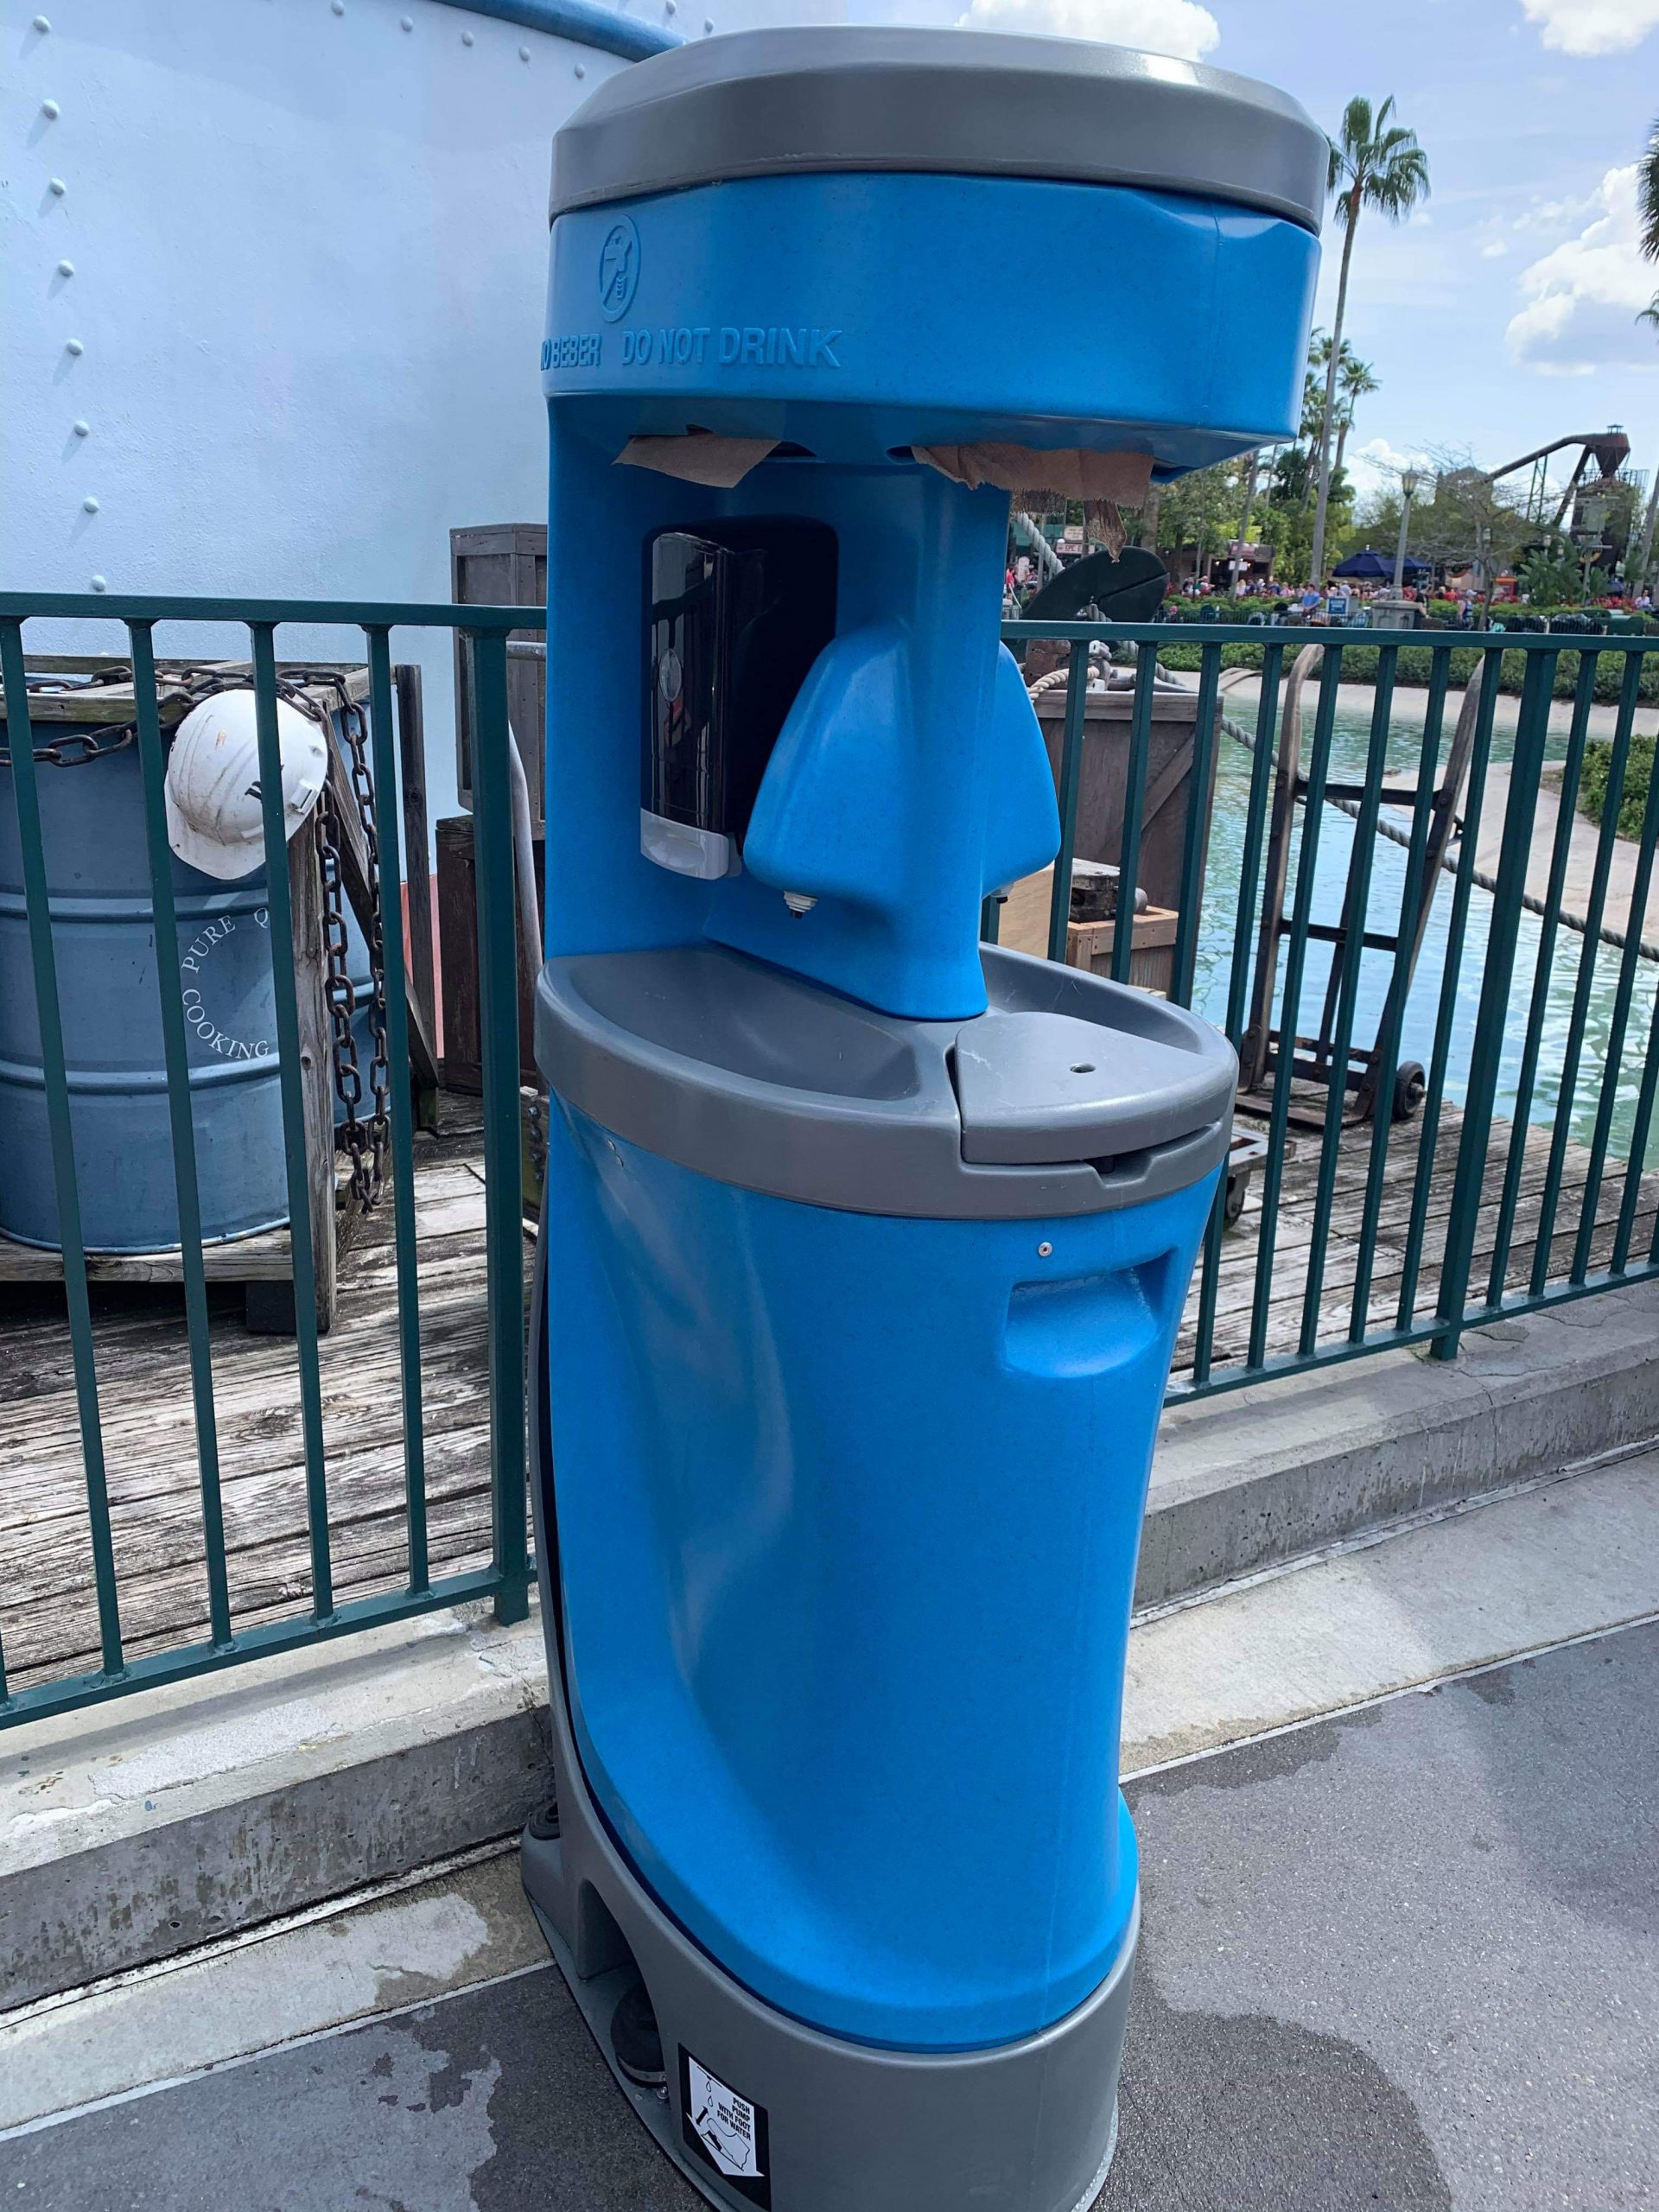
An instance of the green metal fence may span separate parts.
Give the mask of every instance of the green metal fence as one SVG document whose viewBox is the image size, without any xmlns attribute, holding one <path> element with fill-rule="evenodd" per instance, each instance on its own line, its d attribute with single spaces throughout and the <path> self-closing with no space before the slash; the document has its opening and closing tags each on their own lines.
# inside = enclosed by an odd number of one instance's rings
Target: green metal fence
<svg viewBox="0 0 1659 2212">
<path fill-rule="evenodd" d="M 442 606 L 0 594 L 0 676 L 38 1010 L 99 1630 L 97 1669 L 8 1686 L 0 1651 L 0 1724 L 13 1722 L 475 1598 L 522 1618 L 532 1572 L 527 1539 L 524 1404 L 526 1381 L 507 632 L 540 626 L 532 610 Z M 1263 1154 L 1241 1218 L 1218 1192 L 1172 1391 L 1204 1394 L 1408 1344 L 1453 1357 L 1464 1329 L 1644 1277 L 1659 1269 L 1659 1217 L 1644 1172 L 1659 1079 L 1658 949 L 1643 941 L 1659 819 L 1654 775 L 1633 841 L 1615 833 L 1624 794 L 1643 773 L 1638 709 L 1659 641 L 1325 633 L 1308 744 L 1287 798 L 1287 717 L 1299 727 L 1306 639 L 1285 629 L 1009 624 L 1016 654 L 1058 641 L 1065 704 L 1055 749 L 1064 821 L 1046 932 L 1049 957 L 1071 954 L 1071 881 L 1077 862 L 1109 856 L 1132 888 L 1142 867 L 1162 652 L 1197 660 L 1185 677 L 1193 728 L 1166 988 L 1237 1043 L 1278 1034 L 1279 1070 L 1243 1106 Z M 486 1180 L 492 1560 L 486 1569 L 435 1577 L 430 1568 L 401 890 L 405 868 L 395 806 L 381 809 L 380 850 L 407 1574 L 391 1592 L 336 1601 L 277 736 L 277 634 L 283 625 L 339 625 L 366 660 L 377 791 L 396 790 L 391 633 L 459 632 L 470 640 Z M 131 1656 L 125 1637 L 28 701 L 24 624 L 59 619 L 121 625 L 136 697 L 182 1264 L 208 1633 L 204 1642 Z M 232 625 L 225 658 L 249 655 L 257 702 L 310 1568 L 308 1601 L 288 1615 L 239 1627 L 229 1578 L 155 661 L 159 626 Z M 1088 720 L 1091 651 L 1114 655 L 1128 690 L 1116 772 L 1123 821 L 1109 855 L 1079 850 L 1101 740 Z M 1461 834 L 1437 854 L 1433 791 L 1437 766 L 1466 716 Z M 1108 970 L 1127 980 L 1136 959 L 1134 902 L 1126 893 L 1112 925 Z M 1250 655 L 1259 689 L 1242 721 L 1224 695 L 1224 663 Z M 1390 1122 L 1403 1061 L 1421 1049 L 1423 1097 L 1414 1119 Z M 1600 827 L 1574 827 L 1592 760 L 1608 790 Z M 1368 694 L 1358 709 L 1343 694 L 1344 668 L 1364 652 Z M 1345 1128 L 1353 1068 L 1380 1103 Z M 1333 918 L 1331 849 L 1345 839 L 1351 862 Z M 1435 896 L 1420 957 L 1410 922 L 1431 880 Z M 1481 824 L 1502 815 L 1494 867 L 1480 861 Z M 1542 861 L 1534 849 L 1545 795 L 1557 816 Z M 1552 731 L 1551 698 L 1565 689 L 1564 728 Z"/>
<path fill-rule="evenodd" d="M 1217 899 L 1214 823 L 1206 871 L 1201 808 L 1188 811 L 1170 995 L 1206 1011 L 1242 1046 L 1251 1007 L 1266 1006 L 1282 1042 L 1303 1033 L 1309 950 L 1327 944 L 1332 960 L 1309 1077 L 1274 1081 L 1240 1110 L 1266 1137 L 1258 1201 L 1237 1248 L 1218 1194 L 1172 1396 L 1202 1395 L 1406 1345 L 1450 1360 L 1467 1327 L 1624 1285 L 1659 1272 L 1659 1215 L 1646 1166 L 1659 1081 L 1658 946 L 1643 936 L 1659 830 L 1659 773 L 1651 776 L 1634 838 L 1618 836 L 1621 804 L 1653 757 L 1637 733 L 1639 705 L 1659 696 L 1659 639 L 1223 626 L 1009 623 L 1003 636 L 1019 656 L 1039 640 L 1066 647 L 1065 709 L 1058 768 L 1064 828 L 1050 910 L 1048 956 L 1065 957 L 1085 741 L 1086 673 L 1092 647 L 1133 663 L 1120 880 L 1135 883 L 1160 654 L 1192 663 L 1194 788 L 1205 790 L 1217 751 L 1236 745 L 1249 764 L 1229 842 L 1238 868 Z M 1314 730 L 1294 795 L 1290 909 L 1273 945 L 1262 926 L 1276 766 L 1293 662 L 1319 648 Z M 1467 779 L 1457 804 L 1461 829 L 1437 868 L 1428 848 L 1434 783 L 1461 693 L 1468 716 Z M 1370 1075 L 1382 1106 L 1363 1129 L 1344 1130 L 1339 1107 L 1367 995 L 1384 977 Z M 1322 923 L 1314 912 L 1335 804 L 1355 823 L 1343 911 Z M 1413 1010 L 1425 1054 L 1418 1114 L 1395 1127 L 1389 1110 Z M 1351 782 L 1333 772 L 1345 665 L 1361 674 L 1367 693 L 1349 747 L 1363 757 Z M 1294 1268 L 1283 1249 L 1293 1117 L 1311 1131 L 1295 1161 L 1303 1206 Z M 1259 684 L 1247 729 L 1224 712 L 1224 669 L 1248 660 Z M 1412 969 L 1411 915 L 1432 880 L 1441 925 Z M 1109 972 L 1129 976 L 1135 922 L 1126 899 L 1115 921 Z M 1606 787 L 1599 828 L 1578 812 L 1592 744 Z M 1404 849 L 1398 885 L 1376 881 L 1376 855 Z M 1493 868 L 1478 864 L 1483 819 L 1501 830 Z M 1224 1286 L 1236 1300 L 1231 1344 L 1219 1343 Z M 1616 876 L 1624 883 L 1624 926 L 1608 919 Z M 1205 943 L 1215 956 L 1202 998 L 1195 991 Z M 1587 871 L 1580 911 L 1568 892 Z M 1389 755 L 1408 755 L 1403 787 Z"/>
<path fill-rule="evenodd" d="M 10 1686 L 0 1649 L 0 1723 L 15 1721 L 291 1649 L 466 1600 L 488 1599 L 503 1622 L 524 1618 L 533 1566 L 527 1538 L 518 1003 L 505 644 L 510 631 L 542 626 L 524 607 L 0 594 L 0 657 L 74 1372 L 101 1659 L 95 1673 Z M 400 890 L 406 866 L 425 870 L 425 854 L 404 856 L 395 803 L 379 807 L 379 875 L 390 1063 L 390 1144 L 404 1428 L 407 1575 L 400 1590 L 337 1603 L 334 1593 L 299 1020 L 277 729 L 276 634 L 283 625 L 339 625 L 359 639 L 370 677 L 370 725 L 376 790 L 394 795 L 397 788 L 391 642 L 392 632 L 457 632 L 472 641 L 475 831 L 489 1320 L 488 1413 L 493 1557 L 486 1569 L 440 1578 L 429 1573 L 414 1174 Z M 31 618 L 118 622 L 136 683 L 136 715 L 160 976 L 161 1019 L 181 1239 L 209 1624 L 208 1639 L 129 1656 L 107 1485 L 95 1342 L 41 829 L 35 743 L 29 721 L 24 625 Z M 257 708 L 311 1576 L 308 1605 L 290 1617 L 238 1628 L 231 1612 L 210 1334 L 171 859 L 163 799 L 165 765 L 156 690 L 155 633 L 160 625 L 236 625 L 221 658 L 245 639 Z"/>
</svg>

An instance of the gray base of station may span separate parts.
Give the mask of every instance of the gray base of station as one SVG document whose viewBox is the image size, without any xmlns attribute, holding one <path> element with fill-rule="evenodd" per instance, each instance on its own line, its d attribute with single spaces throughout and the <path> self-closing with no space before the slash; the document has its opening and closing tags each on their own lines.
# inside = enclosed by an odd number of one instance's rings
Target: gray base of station
<svg viewBox="0 0 1659 2212">
<path fill-rule="evenodd" d="M 625 2096 L 669 2157 L 709 2202 L 731 2212 L 758 2205 L 772 2212 L 1088 2212 L 1107 2177 L 1116 2140 L 1116 2094 L 1139 1920 L 1138 1904 L 1123 1952 L 1110 1976 L 1081 2006 L 1045 2032 L 1008 2045 L 958 2053 L 911 2054 L 853 2044 L 821 2034 L 766 2005 L 723 1973 L 656 1905 L 612 1842 L 583 1784 L 556 1674 L 551 1701 L 559 1799 L 558 1836 L 524 1835 L 523 1881 L 556 1960 Z M 636 1977 L 644 1980 L 662 2034 L 666 2092 L 634 2084 L 617 2067 L 609 2030 L 615 2005 Z M 725 2165 L 760 2172 L 724 2171 L 699 2139 L 684 2101 L 694 2082 L 705 2107 L 726 2101 Z"/>
</svg>

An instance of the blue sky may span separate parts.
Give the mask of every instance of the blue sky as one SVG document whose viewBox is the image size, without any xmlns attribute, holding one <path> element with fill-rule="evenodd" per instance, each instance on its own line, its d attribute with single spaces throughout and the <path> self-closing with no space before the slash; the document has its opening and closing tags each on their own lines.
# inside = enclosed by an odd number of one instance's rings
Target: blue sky
<svg viewBox="0 0 1659 2212">
<path fill-rule="evenodd" d="M 1659 268 L 1643 262 L 1635 247 L 1634 164 L 1659 108 L 1659 0 L 708 0 L 717 29 L 804 20 L 956 23 L 1095 37 L 1183 54 L 1274 81 L 1295 94 L 1322 124 L 1333 130 L 1351 94 L 1395 95 L 1400 118 L 1414 129 L 1429 156 L 1433 191 L 1426 210 L 1398 232 L 1368 216 L 1357 240 L 1347 332 L 1382 386 L 1363 407 L 1354 435 L 1361 489 L 1402 460 L 1437 448 L 1469 448 L 1489 467 L 1561 434 L 1623 423 L 1637 467 L 1659 467 L 1659 334 L 1632 318 L 1659 286 Z M 1329 317 L 1339 235 L 1328 228 L 1320 315 Z M 656 14 L 653 0 L 633 0 L 632 12 Z"/>
</svg>

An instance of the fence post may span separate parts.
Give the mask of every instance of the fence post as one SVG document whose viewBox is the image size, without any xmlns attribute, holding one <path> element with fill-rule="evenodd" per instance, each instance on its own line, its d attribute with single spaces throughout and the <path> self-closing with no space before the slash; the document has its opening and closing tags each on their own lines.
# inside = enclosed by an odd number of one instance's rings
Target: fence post
<svg viewBox="0 0 1659 2212">
<path fill-rule="evenodd" d="M 1083 747 L 1088 676 L 1088 657 L 1086 639 L 1078 636 L 1071 645 L 1063 732 L 1059 787 L 1060 842 L 1052 873 L 1047 953 L 1048 959 L 1063 964 L 1068 958 L 1071 893 Z"/>
<path fill-rule="evenodd" d="M 112 1679 L 124 1673 L 124 1661 L 70 1099 L 44 840 L 29 712 L 21 620 L 0 620 L 0 685 L 3 686 L 28 927 L 85 1476 L 103 1673 Z"/>
<path fill-rule="evenodd" d="M 160 721 L 152 625 L 133 621 L 129 629 L 156 963 L 194 1414 L 211 1638 L 216 1649 L 228 1649 L 232 1639 L 202 1231 L 173 872 L 165 810 L 165 758 Z"/>
<path fill-rule="evenodd" d="M 333 1123 L 328 1120 L 326 1160 L 317 1161 L 308 1141 L 314 1115 L 321 1039 L 310 1046 L 311 1068 L 302 1035 L 299 965 L 296 954 L 294 887 L 307 878 L 290 874 L 311 856 L 291 852 L 285 825 L 274 637 L 276 623 L 250 621 L 302 1436 L 306 1464 L 307 1520 L 313 1580 L 312 1614 L 320 1624 L 334 1615 L 326 1457 L 319 1376 L 319 1279 L 327 1279 L 332 1294 Z M 330 1209 L 321 1278 L 315 1229 L 318 1173 L 326 1166 Z"/>
<path fill-rule="evenodd" d="M 1465 1112 L 1452 1187 L 1437 1311 L 1443 1329 L 1431 1346 L 1431 1357 L 1443 1362 L 1455 1357 L 1460 1346 L 1488 1158 L 1493 1109 L 1502 1058 L 1532 830 L 1548 723 L 1549 690 L 1542 680 L 1543 654 L 1530 652 L 1527 657 L 1499 861 L 1480 993 Z M 1491 680 L 1494 694 L 1501 679 L 1501 647 Z"/>
<path fill-rule="evenodd" d="M 504 1624 L 524 1619 L 528 1613 L 527 1479 L 525 1424 L 525 1314 L 520 1138 L 518 946 L 511 813 L 505 635 L 500 631 L 472 632 L 474 826 L 479 943 L 480 1048 L 484 1100 L 493 1514 L 497 1619 Z"/>
<path fill-rule="evenodd" d="M 422 1396 L 417 1238 L 415 1207 L 408 982 L 404 967 L 401 887 L 405 878 L 396 800 L 398 777 L 391 731 L 394 673 L 390 664 L 390 628 L 378 625 L 365 627 L 371 682 L 371 728 L 378 825 L 378 868 L 390 1084 L 391 1182 L 397 1292 L 401 1399 L 404 1416 L 409 1585 L 412 1595 L 429 1588 L 423 1404 Z M 418 813 L 419 843 L 410 845 L 408 880 L 425 883 L 427 867 L 423 792 Z M 412 687 L 398 683 L 399 720 L 407 747 L 409 735 L 407 689 L 418 699 L 418 668 L 397 671 L 397 677 L 416 678 Z M 424 938 L 429 984 L 431 944 L 429 904 L 416 915 L 416 944 Z M 405 823 L 410 820 L 407 780 L 413 753 L 405 749 Z"/>
</svg>

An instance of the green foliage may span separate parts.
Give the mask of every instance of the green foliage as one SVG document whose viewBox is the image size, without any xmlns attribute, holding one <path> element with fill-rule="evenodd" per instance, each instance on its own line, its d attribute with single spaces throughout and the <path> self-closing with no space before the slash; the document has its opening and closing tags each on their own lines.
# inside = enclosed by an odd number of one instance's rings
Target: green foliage
<svg viewBox="0 0 1659 2212">
<path fill-rule="evenodd" d="M 1630 741 L 1617 829 L 1618 836 L 1634 840 L 1640 836 L 1654 769 L 1656 741 L 1653 735 L 1633 735 Z M 1611 741 L 1596 739 L 1586 746 L 1579 796 L 1579 810 L 1598 825 L 1604 818 L 1609 791 L 1612 753 Z"/>
<path fill-rule="evenodd" d="M 1659 120 L 1652 126 L 1638 168 L 1638 201 L 1641 226 L 1641 249 L 1646 258 L 1659 261 Z M 1650 318 L 1655 311 L 1651 308 L 1643 314 Z"/>
<path fill-rule="evenodd" d="M 1346 641 L 1352 632 L 1281 629 L 1273 633 L 1273 641 L 1298 650 L 1304 642 L 1343 643 L 1342 681 L 1366 686 L 1375 682 L 1380 648 Z M 1430 679 L 1433 648 L 1427 645 L 1400 647 L 1395 665 L 1396 686 L 1425 689 Z M 1201 639 L 1184 628 L 1171 633 L 1183 641 L 1159 648 L 1159 661 L 1173 672 L 1196 672 L 1201 664 Z M 1620 696 L 1624 655 L 1604 651 L 1598 664 L 1593 696 L 1598 702 L 1614 703 Z M 1222 646 L 1221 666 L 1261 670 L 1264 646 L 1251 640 Z M 1514 648 L 1503 653 L 1498 689 L 1506 695 L 1520 695 L 1528 654 Z M 1553 696 L 1571 699 L 1577 685 L 1580 656 L 1576 651 L 1562 650 L 1557 664 Z M 1480 654 L 1475 646 L 1455 646 L 1451 650 L 1449 679 L 1452 690 L 1459 690 L 1469 681 Z M 1659 655 L 1645 655 L 1637 696 L 1644 702 L 1659 702 Z"/>
<path fill-rule="evenodd" d="M 1327 190 L 1338 199 L 1338 220 L 1345 226 L 1352 223 L 1363 206 L 1374 207 L 1392 224 L 1402 220 L 1430 193 L 1427 159 L 1414 132 L 1391 122 L 1395 101 L 1390 94 L 1374 112 L 1369 100 L 1361 95 L 1351 99 L 1344 110 L 1338 138 L 1330 143 Z"/>
<path fill-rule="evenodd" d="M 1408 550 L 1416 557 L 1459 569 L 1484 560 L 1487 572 L 1494 575 L 1510 567 L 1538 531 L 1522 512 L 1522 495 L 1507 484 L 1494 484 L 1482 474 L 1465 452 L 1444 450 L 1432 456 L 1435 471 L 1432 497 L 1417 499 L 1412 508 Z M 1396 539 L 1401 515 L 1400 493 L 1391 489 L 1366 502 L 1361 519 L 1372 543 L 1391 549 Z"/>
<path fill-rule="evenodd" d="M 1569 548 L 1559 543 L 1535 550 L 1526 556 L 1516 572 L 1517 583 L 1531 602 L 1570 607 L 1582 603 L 1583 593 L 1580 566 Z"/>
<path fill-rule="evenodd" d="M 1200 563 L 1217 553 L 1236 535 L 1242 512 L 1243 486 L 1236 462 L 1227 462 L 1192 472 L 1166 486 L 1160 503 L 1156 531 L 1157 547 L 1174 551 L 1190 544 L 1197 549 Z"/>
</svg>

